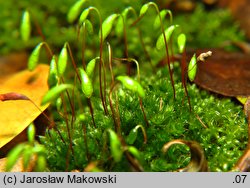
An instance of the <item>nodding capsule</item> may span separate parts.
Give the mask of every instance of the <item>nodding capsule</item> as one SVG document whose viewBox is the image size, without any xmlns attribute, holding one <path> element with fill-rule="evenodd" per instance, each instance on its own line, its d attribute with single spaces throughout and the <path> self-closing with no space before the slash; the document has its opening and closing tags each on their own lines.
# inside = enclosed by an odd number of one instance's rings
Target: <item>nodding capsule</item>
<svg viewBox="0 0 250 188">
<path fill-rule="evenodd" d="M 207 51 L 209 52 L 201 53 L 197 58 L 197 62 L 200 61 L 205 62 L 206 58 L 210 57 L 211 55 L 212 57 L 212 51 Z"/>
</svg>

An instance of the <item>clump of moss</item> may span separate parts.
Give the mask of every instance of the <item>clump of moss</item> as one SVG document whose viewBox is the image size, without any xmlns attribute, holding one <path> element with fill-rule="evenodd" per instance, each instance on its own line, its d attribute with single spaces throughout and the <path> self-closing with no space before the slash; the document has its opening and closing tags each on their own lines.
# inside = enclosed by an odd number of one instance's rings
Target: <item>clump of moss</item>
<svg viewBox="0 0 250 188">
<path fill-rule="evenodd" d="M 1 23 L 0 27 L 2 34 L 0 37 L 0 53 L 5 54 L 11 51 L 18 51 L 33 48 L 38 42 L 42 41 L 42 39 L 38 32 L 37 27 L 39 25 L 43 34 L 45 37 L 46 41 L 54 41 L 50 44 L 55 48 L 60 48 L 63 44 L 66 41 L 74 43 L 75 39 L 75 27 L 69 24 L 66 20 L 68 10 L 75 1 L 76 0 L 65 0 L 63 4 L 58 0 L 51 1 L 47 0 L 41 1 L 31 4 L 29 0 L 20 0 L 17 2 L 13 0 L 1 2 L 0 10 L 1 14 L 0 17 Z M 242 31 L 240 31 L 239 27 L 231 18 L 229 11 L 221 10 L 206 11 L 202 5 L 198 4 L 196 9 L 191 15 L 175 15 L 174 23 L 181 25 L 187 35 L 188 45 L 195 48 L 204 48 L 215 47 L 223 45 L 225 41 L 232 41 L 244 40 L 244 35 Z M 109 0 L 104 2 L 97 0 L 93 0 L 90 4 L 100 9 L 102 15 L 105 17 L 115 12 L 119 12 L 128 6 L 132 6 L 138 11 L 143 2 L 126 1 L 126 0 L 121 1 Z M 32 37 L 26 44 L 20 39 L 20 33 L 19 29 L 22 13 L 26 9 L 30 11 L 33 18 L 32 23 L 33 28 Z M 147 34 L 152 33 L 150 27 L 147 26 L 141 31 Z M 15 9 L 12 8 L 15 3 Z M 214 40 L 206 40 L 212 38 Z"/>
<path fill-rule="evenodd" d="M 146 171 L 173 171 L 186 166 L 190 160 L 190 156 L 189 149 L 184 146 L 173 146 L 165 156 L 161 150 L 164 144 L 174 139 L 196 140 L 204 149 L 210 171 L 229 171 L 241 155 L 247 144 L 247 126 L 243 112 L 241 107 L 236 105 L 229 99 L 219 99 L 205 91 L 201 91 L 193 84 L 188 84 L 188 89 L 193 111 L 190 112 L 186 97 L 181 83 L 177 81 L 175 85 L 176 91 L 176 99 L 173 98 L 173 93 L 166 69 L 158 71 L 155 75 L 142 74 L 142 84 L 146 92 L 146 96 L 143 103 L 149 124 L 148 128 L 146 124 L 139 103 L 137 96 L 123 88 L 119 89 L 118 93 L 122 135 L 129 146 L 127 138 L 130 132 L 135 126 L 140 124 L 146 129 L 147 137 L 147 144 L 143 143 L 143 134 L 139 132 L 135 141 L 131 144 L 138 149 L 141 153 L 142 158 L 141 162 L 143 167 Z M 97 97 L 93 101 L 95 113 L 96 128 L 94 128 L 89 112 L 85 114 L 84 120 L 76 119 L 71 132 L 73 145 L 74 154 L 72 154 L 69 145 L 65 123 L 59 123 L 57 128 L 61 133 L 66 143 L 63 143 L 58 134 L 55 130 L 50 130 L 42 140 L 43 143 L 47 149 L 48 163 L 50 171 L 60 171 L 76 169 L 82 170 L 92 161 L 98 161 L 98 167 L 105 171 L 131 171 L 130 166 L 124 155 L 123 159 L 116 163 L 112 159 L 106 132 L 107 128 L 114 129 L 114 123 L 111 115 L 105 116 L 101 107 L 101 102 Z M 207 127 L 206 129 L 198 119 L 195 112 Z M 86 141 L 83 134 L 86 134 L 88 148 L 86 148 Z M 86 129 L 86 133 L 84 133 L 84 126 Z"/>
<path fill-rule="evenodd" d="M 184 31 L 187 35 L 188 45 L 189 47 L 198 48 L 202 48 L 221 47 L 225 46 L 229 50 L 235 49 L 232 45 L 228 45 L 228 42 L 237 41 L 244 41 L 245 39 L 244 32 L 240 30 L 239 24 L 233 20 L 229 10 L 221 9 L 216 9 L 212 11 L 206 11 L 203 5 L 199 4 L 198 5 L 192 14 L 180 14 L 175 16 L 174 22 L 181 25 L 184 29 Z"/>
<path fill-rule="evenodd" d="M 29 0 L 21 0 L 17 1 L 13 0 L 7 1 L 1 1 L 0 5 L 0 19 L 1 23 L 0 28 L 1 32 L 0 41 L 0 54 L 6 54 L 12 51 L 29 50 L 33 48 L 36 44 L 44 40 L 40 35 L 39 32 L 42 33 L 46 41 L 54 41 L 49 44 L 55 48 L 60 48 L 66 40 L 67 41 L 72 43 L 76 40 L 75 33 L 75 25 L 69 24 L 67 21 L 67 13 L 72 4 L 76 3 L 76 0 L 65 0 L 62 4 L 60 0 L 49 1 L 51 0 L 37 1 L 33 3 Z M 132 2 L 124 0 L 120 1 L 112 0 L 108 0 L 104 2 L 97 0 L 93 0 L 85 3 L 97 7 L 101 13 L 105 17 L 114 12 L 114 10 L 118 11 L 123 9 L 127 6 L 132 5 L 137 8 L 141 6 L 142 2 Z M 28 41 L 24 43 L 21 39 L 19 30 L 22 14 L 24 10 L 28 10 L 31 14 L 32 20 L 31 22 L 33 27 L 32 36 Z"/>
<path fill-rule="evenodd" d="M 104 40 L 95 34 L 87 37 L 86 43 L 82 40 L 90 52 L 89 58 L 84 52 L 81 59 L 87 62 L 94 57 L 99 60 L 99 84 L 93 67 L 93 73 L 85 73 L 85 62 L 83 62 L 83 68 L 77 69 L 78 65 L 71 59 L 75 72 L 68 71 L 64 74 L 67 63 L 66 53 L 67 49 L 71 52 L 68 41 L 65 44 L 58 58 L 58 74 L 49 74 L 56 77 L 57 82 L 51 85 L 51 90 L 46 94 L 48 102 L 58 98 L 57 103 L 52 104 L 55 123 L 54 129 L 48 130 L 46 136 L 41 139 L 47 150 L 48 167 L 50 171 L 68 171 L 76 169 L 83 170 L 90 164 L 96 163 L 97 167 L 105 171 L 132 171 L 132 166 L 147 171 L 173 171 L 186 166 L 190 160 L 189 148 L 185 146 L 172 146 L 166 155 L 161 152 L 164 144 L 175 139 L 193 140 L 198 142 L 204 148 L 206 157 L 211 171 L 226 171 L 230 170 L 245 148 L 247 140 L 247 127 L 242 109 L 228 99 L 219 99 L 189 83 L 187 88 L 189 92 L 189 96 L 185 93 L 180 80 L 180 66 L 168 63 L 168 68 L 174 67 L 174 74 L 175 84 L 167 68 L 152 71 L 154 67 L 165 54 L 164 50 L 158 51 L 151 45 L 159 42 L 156 38 L 164 29 L 160 29 L 156 32 L 152 32 L 151 27 L 148 23 L 153 23 L 155 14 L 151 9 L 142 22 L 129 29 L 135 18 L 129 18 L 124 27 L 124 34 L 126 27 L 132 34 L 135 30 L 138 35 L 127 35 L 123 39 L 110 30 L 113 24 L 109 22 L 112 18 L 105 19 L 101 28 L 106 31 L 105 41 L 109 42 L 110 46 L 115 47 L 114 50 L 104 48 L 103 44 Z M 138 74 L 137 81 L 127 76 L 120 76 L 131 69 L 131 75 L 135 72 L 132 66 L 124 71 L 124 65 L 120 61 L 132 61 L 132 58 L 136 62 Z M 140 15 L 152 5 L 158 10 L 157 5 L 151 2 L 142 7 Z M 144 132 L 130 133 L 139 125 Z M 174 41 L 170 42 L 171 53 L 175 53 Z M 139 65 L 135 59 L 140 60 L 141 76 L 139 81 Z M 114 57 L 123 57 L 123 52 L 127 53 L 126 58 L 119 59 Z M 165 45 L 168 54 L 167 40 L 163 40 Z M 64 68 L 59 75 L 59 66 Z M 191 106 L 186 100 L 190 96 Z M 74 76 L 72 73 L 79 79 L 74 81 Z M 88 41 L 95 44 L 89 46 Z M 104 68 L 110 67 L 110 72 Z M 128 158 L 128 152 L 133 155 Z M 62 84 L 71 82 L 71 85 Z M 67 89 L 71 90 L 63 93 Z M 127 46 L 127 52 L 124 47 Z M 99 54 L 98 48 L 100 43 Z M 118 83 L 122 82 L 123 86 Z M 76 54 L 80 51 L 76 50 Z"/>
</svg>

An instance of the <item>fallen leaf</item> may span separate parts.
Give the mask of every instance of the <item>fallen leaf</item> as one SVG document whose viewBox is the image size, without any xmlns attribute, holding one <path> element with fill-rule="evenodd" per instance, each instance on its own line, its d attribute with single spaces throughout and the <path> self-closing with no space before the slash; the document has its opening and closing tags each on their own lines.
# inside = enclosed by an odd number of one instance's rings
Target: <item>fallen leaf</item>
<svg viewBox="0 0 250 188">
<path fill-rule="evenodd" d="M 25 69 L 27 66 L 28 54 L 24 52 L 19 52 L 21 53 L 13 53 L 10 55 L 5 56 L 1 57 L 0 58 L 0 84 L 3 84 L 5 80 L 9 78 L 11 75 L 12 74 Z"/>
<path fill-rule="evenodd" d="M 26 97 L 31 100 L 9 100 L 2 102 L 0 100 L 0 126 L 1 130 L 0 135 L 0 154 L 3 146 L 4 146 L 18 135 L 22 133 L 28 126 L 32 122 L 48 107 L 48 105 L 40 106 L 41 101 L 43 96 L 48 90 L 47 79 L 49 70 L 49 66 L 40 64 L 34 71 L 23 70 L 19 73 L 11 75 L 11 77 L 4 82 L 0 87 L 0 94 L 4 94 L 11 93 L 20 94 Z"/>
<path fill-rule="evenodd" d="M 194 82 L 201 87 L 207 90 L 226 96 L 236 97 L 237 96 L 250 96 L 250 55 L 237 52 L 226 52 L 219 50 L 211 50 L 214 54 L 205 61 L 207 62 L 199 62 L 198 65 L 197 75 L 196 76 Z M 202 52 L 197 52 L 198 55 Z"/>
</svg>

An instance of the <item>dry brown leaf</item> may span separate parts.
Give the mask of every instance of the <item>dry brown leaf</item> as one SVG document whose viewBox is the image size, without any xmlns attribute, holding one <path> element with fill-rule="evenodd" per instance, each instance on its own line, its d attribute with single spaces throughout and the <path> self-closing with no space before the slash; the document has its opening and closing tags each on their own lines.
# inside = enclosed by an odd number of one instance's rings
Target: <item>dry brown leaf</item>
<svg viewBox="0 0 250 188">
<path fill-rule="evenodd" d="M 8 79 L 0 86 L 0 94 L 10 93 L 15 92 L 13 93 L 18 93 L 26 96 L 36 104 L 40 109 L 40 110 L 33 104 L 28 100 L 10 100 L 2 102 L 0 100 L 0 130 L 1 128 L 0 135 L 0 148 L 1 148 L 13 139 L 19 134 L 23 132 L 29 124 L 35 120 L 41 113 L 43 111 L 48 107 L 48 104 L 44 106 L 40 106 L 41 101 L 43 96 L 48 90 L 47 80 L 49 69 L 49 65 L 39 65 L 33 72 L 26 70 L 19 72 L 21 73 L 14 74 Z"/>
<path fill-rule="evenodd" d="M 0 84 L 3 84 L 5 81 L 7 79 L 13 74 L 23 70 L 26 69 L 27 65 L 28 58 L 28 54 L 24 52 L 21 52 L 17 53 L 13 53 L 9 55 L 1 57 L 0 58 Z"/>
<path fill-rule="evenodd" d="M 187 145 L 190 149 L 191 155 L 191 159 L 189 165 L 184 168 L 176 170 L 179 172 L 206 172 L 208 171 L 208 167 L 207 160 L 206 160 L 204 152 L 202 148 L 198 142 L 185 140 L 179 139 L 175 139 L 177 140 L 173 140 L 165 144 L 162 149 L 162 150 L 165 154 L 171 146 L 175 144 L 182 144 Z"/>
<path fill-rule="evenodd" d="M 230 53 L 216 49 L 212 49 L 213 53 L 211 57 L 207 59 L 205 63 L 203 62 L 198 63 L 198 69 L 196 77 L 194 82 L 201 87 L 207 90 L 227 96 L 235 97 L 236 96 L 250 96 L 250 73 L 249 69 L 250 65 L 250 55 L 236 52 Z M 199 50 L 197 53 L 198 54 L 202 53 Z"/>
</svg>

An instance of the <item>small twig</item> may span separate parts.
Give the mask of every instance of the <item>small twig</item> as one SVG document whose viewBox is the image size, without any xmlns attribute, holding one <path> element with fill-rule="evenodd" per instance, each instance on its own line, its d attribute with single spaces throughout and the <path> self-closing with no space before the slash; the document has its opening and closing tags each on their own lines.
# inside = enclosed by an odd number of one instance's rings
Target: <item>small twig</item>
<svg viewBox="0 0 250 188">
<path fill-rule="evenodd" d="M 113 91 L 116 85 L 116 83 L 114 83 L 111 87 L 109 93 L 109 97 L 110 107 L 112 114 L 113 121 L 114 121 L 115 130 L 118 134 L 120 138 L 121 135 L 121 125 L 120 118 L 119 114 L 115 110 L 112 103 L 113 103 L 112 96 Z"/>
<path fill-rule="evenodd" d="M 194 112 L 195 115 L 199 122 L 201 123 L 204 128 L 208 128 L 204 123 L 199 116 L 199 115 Z"/>
<path fill-rule="evenodd" d="M 185 49 L 182 55 L 181 64 L 181 73 L 182 85 L 184 89 L 185 92 L 185 96 L 187 96 L 189 107 L 190 112 L 192 110 L 190 98 L 188 92 L 186 82 L 187 84 L 187 68 L 186 55 L 186 51 Z"/>
<path fill-rule="evenodd" d="M 143 105 L 142 100 L 143 99 L 139 98 L 140 106 L 141 109 L 144 117 L 144 119 L 146 123 L 147 127 L 149 127 L 149 123 L 147 119 L 145 111 Z"/>
<path fill-rule="evenodd" d="M 93 124 L 96 129 L 96 126 L 94 118 L 94 112 L 91 100 L 90 98 L 87 98 L 87 102 L 89 107 L 92 119 Z"/>
<path fill-rule="evenodd" d="M 85 148 L 86 150 L 86 157 L 88 161 L 89 163 L 90 161 L 90 157 L 88 148 L 87 135 L 87 131 L 86 127 L 82 122 L 83 135 Z"/>
</svg>

